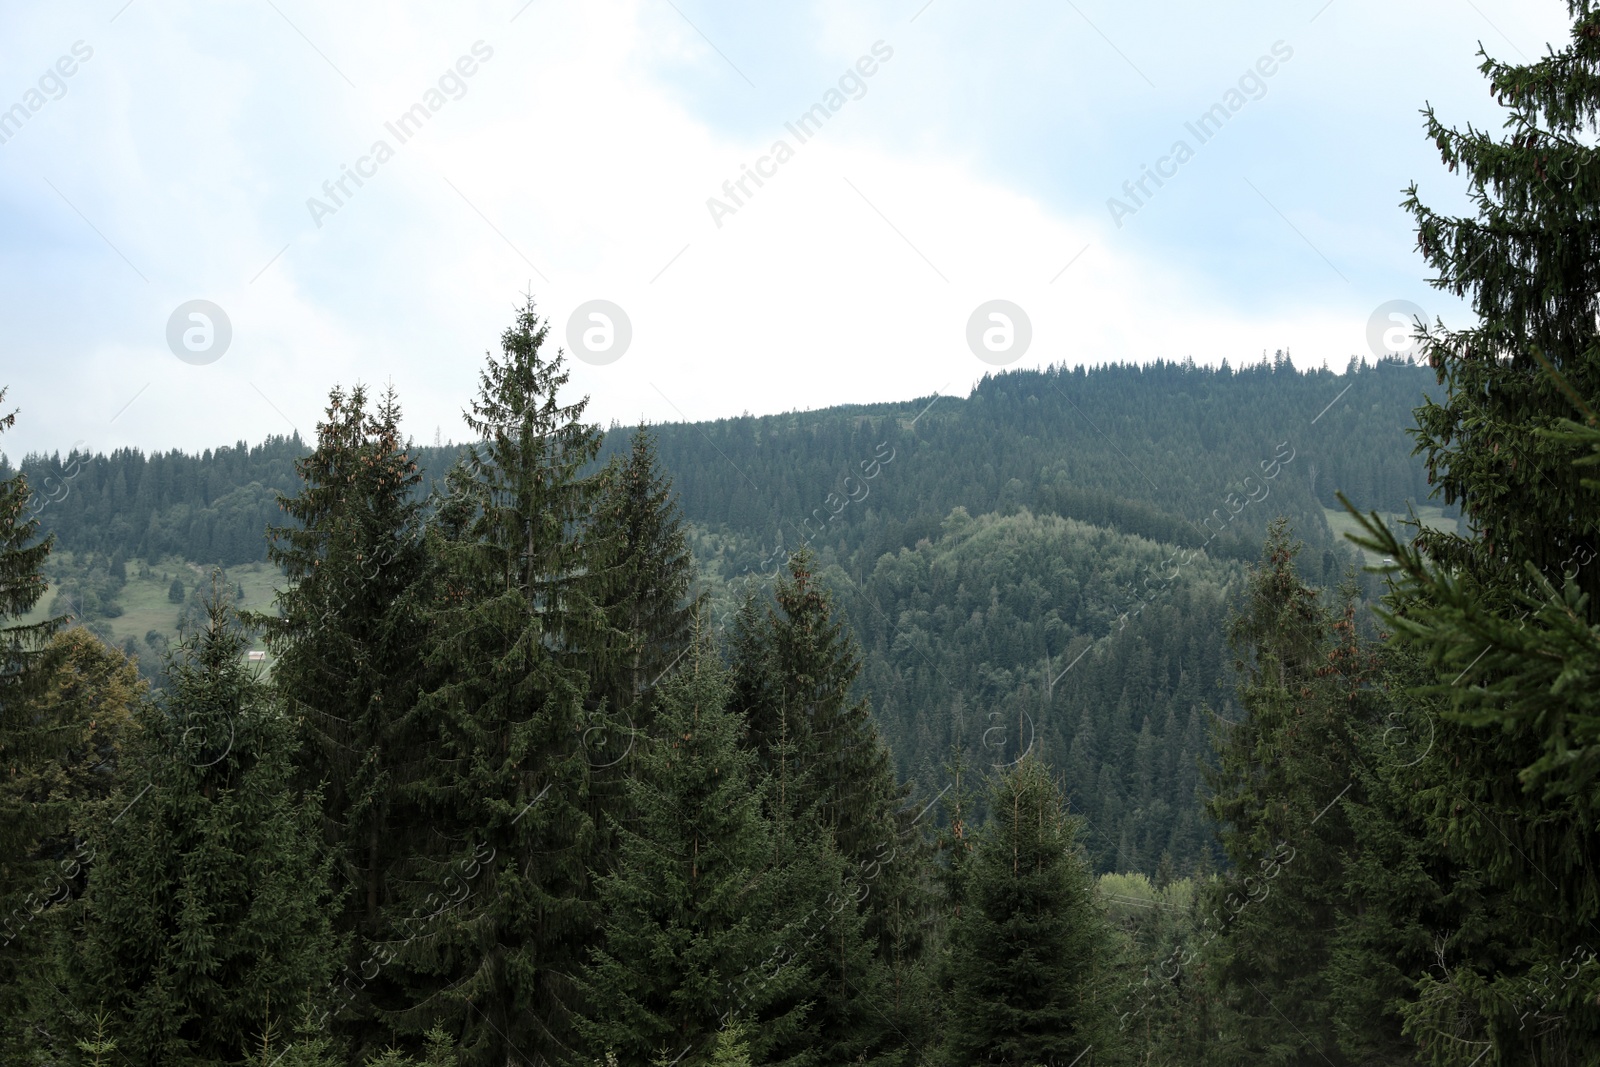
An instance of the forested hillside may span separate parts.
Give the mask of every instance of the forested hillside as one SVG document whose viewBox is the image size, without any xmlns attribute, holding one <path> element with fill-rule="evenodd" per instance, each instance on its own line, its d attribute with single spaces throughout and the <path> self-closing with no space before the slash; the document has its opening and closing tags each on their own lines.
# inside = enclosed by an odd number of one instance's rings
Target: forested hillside
<svg viewBox="0 0 1600 1067">
<path fill-rule="evenodd" d="M 1154 874 L 1163 859 L 1183 871 L 1216 859 L 1195 807 L 1200 762 L 1208 753 L 1202 706 L 1230 707 L 1222 626 L 1271 515 L 1286 515 L 1313 549 L 1316 580 L 1335 586 L 1353 565 L 1348 546 L 1335 542 L 1322 513 L 1340 489 L 1390 514 L 1426 499 L 1426 477 L 1403 432 L 1433 375 L 1411 364 L 1353 362 L 1344 375 L 1300 371 L 1283 355 L 1234 372 L 1173 363 L 987 376 L 969 396 L 652 428 L 661 463 L 687 519 L 702 591 L 720 624 L 729 622 L 743 592 L 770 581 L 788 552 L 805 543 L 865 650 L 861 687 L 890 743 L 898 771 L 923 795 L 955 743 L 981 764 L 994 748 L 1034 746 L 1057 765 L 1071 768 L 1070 804 L 1087 819 L 1096 869 Z M 65 551 L 51 565 L 58 594 L 39 607 L 74 614 L 141 659 L 156 682 L 160 651 L 177 639 L 176 620 L 197 617 L 204 585 L 186 564 L 220 564 L 254 611 L 269 603 L 255 567 L 305 444 L 281 437 L 255 447 L 222 448 L 203 454 L 29 457 L 21 467 L 41 489 L 39 518 Z M 419 496 L 440 487 L 460 448 L 416 448 Z M 607 433 L 597 464 L 628 452 L 632 430 Z M 170 573 L 186 588 L 181 606 L 157 617 Z"/>
<path fill-rule="evenodd" d="M 764 555 L 809 537 L 853 571 L 936 533 L 957 505 L 974 515 L 1025 507 L 1187 547 L 1208 543 L 1208 554 L 1254 559 L 1270 512 L 1287 515 L 1315 549 L 1332 546 L 1321 508 L 1337 506 L 1338 490 L 1379 511 L 1398 512 L 1429 497 L 1426 473 L 1412 454 L 1411 411 L 1436 384 L 1429 369 L 1391 360 L 1374 365 L 1353 359 L 1344 373 L 1295 370 L 1287 354 L 1233 370 L 1179 363 L 1007 372 L 985 377 L 967 397 L 924 397 L 894 405 L 871 405 L 656 428 L 663 465 L 674 473 L 687 519 L 700 526 L 734 533 L 753 542 L 733 565 L 757 567 Z M 1271 506 L 1258 503 L 1231 521 L 1238 500 L 1261 499 L 1264 465 L 1293 455 L 1293 476 L 1271 484 Z M 607 449 L 626 449 L 626 435 L 614 435 Z"/>
<path fill-rule="evenodd" d="M 743 569 L 808 536 L 855 567 L 934 535 L 954 506 L 975 515 L 1024 507 L 1187 547 L 1207 543 L 1209 554 L 1252 559 L 1270 509 L 1288 515 L 1314 548 L 1332 546 L 1321 508 L 1335 507 L 1338 490 L 1379 511 L 1399 513 L 1428 497 L 1427 480 L 1406 436 L 1411 410 L 1435 384 L 1428 369 L 1394 361 L 1353 361 L 1344 374 L 1297 370 L 1282 353 L 1235 371 L 1172 363 L 1002 373 L 982 379 L 969 395 L 655 427 L 662 463 L 672 474 L 685 516 L 695 527 L 736 536 L 742 547 L 721 565 Z M 34 484 L 40 521 L 68 550 L 145 559 L 179 556 L 203 564 L 231 565 L 265 558 L 265 528 L 278 520 L 276 497 L 294 486 L 293 462 L 310 448 L 297 436 L 209 449 L 201 455 L 140 453 L 29 455 L 15 465 Z M 1213 540 L 1211 529 L 1232 514 L 1228 499 L 1260 492 L 1245 485 L 1263 462 L 1294 454 L 1295 476 L 1274 486 L 1272 507 L 1255 506 Z M 441 478 L 461 450 L 416 444 L 424 490 Z M 629 430 L 613 427 L 600 458 L 627 451 Z M 868 483 L 862 472 L 876 460 L 887 477 Z M 13 458 L 0 460 L 0 474 L 11 474 Z"/>
<path fill-rule="evenodd" d="M 133 449 L 93 455 L 75 452 L 23 458 L 19 467 L 35 488 L 34 512 L 67 550 L 155 560 L 174 555 L 201 563 L 230 564 L 266 559 L 265 528 L 278 518 L 277 494 L 291 492 L 296 481 L 293 463 L 307 452 L 307 446 L 297 437 L 275 437 L 253 448 L 242 442 L 193 455 L 177 452 L 145 454 Z M 8 460 L 0 457 L 0 473 L 12 473 Z"/>
</svg>

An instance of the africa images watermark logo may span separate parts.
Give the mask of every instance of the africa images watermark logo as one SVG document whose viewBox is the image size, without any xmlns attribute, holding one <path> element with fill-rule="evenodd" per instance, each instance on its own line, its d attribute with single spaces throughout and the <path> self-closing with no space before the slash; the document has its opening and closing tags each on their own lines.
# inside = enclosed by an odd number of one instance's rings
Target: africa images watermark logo
<svg viewBox="0 0 1600 1067">
<path fill-rule="evenodd" d="M 81 63 L 87 63 L 94 53 L 92 48 L 80 39 L 71 46 L 71 55 L 63 55 L 38 78 L 37 88 L 31 87 L 24 92 L 19 102 L 0 112 L 0 145 L 16 136 L 33 115 L 43 109 L 50 100 L 59 100 L 67 94 L 68 88 L 66 80 L 78 72 Z"/>
<path fill-rule="evenodd" d="M 220 359 L 230 346 L 232 338 L 232 324 L 226 312 L 214 302 L 195 298 L 180 305 L 170 315 L 166 327 L 166 339 L 170 350 L 183 362 L 198 366 L 208 365 Z"/>
<path fill-rule="evenodd" d="M 633 334 L 631 319 L 621 307 L 612 301 L 601 299 L 592 299 L 576 307 L 568 318 L 566 329 L 569 350 L 578 359 L 593 365 L 607 365 L 621 358 L 630 346 Z"/>
<path fill-rule="evenodd" d="M 1155 195 L 1149 184 L 1153 181 L 1157 190 L 1178 174 L 1178 168 L 1194 157 L 1198 146 L 1203 145 L 1218 134 L 1229 119 L 1244 108 L 1247 102 L 1263 98 L 1269 89 L 1266 80 L 1277 73 L 1280 63 L 1286 63 L 1293 55 L 1293 49 L 1282 39 L 1271 44 L 1270 55 L 1260 56 L 1252 69 L 1248 69 L 1223 93 L 1220 101 L 1212 105 L 1192 122 L 1185 122 L 1185 129 L 1195 138 L 1196 146 L 1181 138 L 1174 142 L 1168 153 L 1157 159 L 1155 165 L 1142 164 L 1140 176 L 1123 183 L 1122 191 L 1128 199 L 1108 198 L 1107 205 L 1112 220 L 1120 230 L 1123 217 L 1135 214 Z"/>
<path fill-rule="evenodd" d="M 865 96 L 868 88 L 866 80 L 878 72 L 880 63 L 886 63 L 894 54 L 892 47 L 880 39 L 871 46 L 871 55 L 863 55 L 839 77 L 836 88 L 830 87 L 821 98 L 794 121 L 784 123 L 786 130 L 802 145 L 819 132 L 825 122 L 844 107 L 848 99 L 858 100 Z M 758 157 L 753 168 L 743 163 L 741 175 L 722 184 L 725 201 L 715 196 L 707 198 L 706 204 L 712 220 L 719 229 L 723 226 L 723 217 L 736 213 L 753 195 L 750 182 L 758 189 L 764 185 L 763 178 L 773 178 L 777 173 L 777 167 L 795 157 L 795 149 L 782 137 L 773 143 L 768 154 Z"/>
<path fill-rule="evenodd" d="M 1379 305 L 1370 315 L 1366 329 L 1366 337 L 1369 348 L 1378 359 L 1414 359 L 1424 353 L 1416 333 L 1427 321 L 1426 312 L 1418 305 L 1408 300 L 1394 299 Z"/>
<path fill-rule="evenodd" d="M 967 322 L 965 334 L 969 349 L 982 361 L 997 366 L 1004 366 L 1016 362 L 1029 348 L 1032 338 L 1032 327 L 1030 318 L 1020 306 L 1008 300 L 994 299 L 979 305 L 972 313 Z"/>
<path fill-rule="evenodd" d="M 471 55 L 463 55 L 437 79 L 436 85 L 425 90 L 419 102 L 414 103 L 392 122 L 385 122 L 385 128 L 399 144 L 403 144 L 420 132 L 425 124 L 451 100 L 461 100 L 468 91 L 467 79 L 476 74 L 481 63 L 486 63 L 494 56 L 493 48 L 480 39 L 470 47 Z M 359 157 L 353 166 L 341 163 L 341 175 L 323 183 L 322 191 L 326 199 L 311 196 L 305 201 L 312 220 L 320 230 L 323 217 L 337 213 L 354 195 L 350 182 L 358 189 L 378 173 L 378 166 L 387 163 L 397 153 L 387 141 L 380 138 L 371 145 L 368 154 Z"/>
</svg>

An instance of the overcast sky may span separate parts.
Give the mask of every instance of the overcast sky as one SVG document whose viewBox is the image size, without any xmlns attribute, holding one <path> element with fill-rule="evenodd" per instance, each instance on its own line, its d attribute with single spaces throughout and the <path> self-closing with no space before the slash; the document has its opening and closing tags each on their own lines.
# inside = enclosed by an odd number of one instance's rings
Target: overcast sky
<svg viewBox="0 0 1600 1067">
<path fill-rule="evenodd" d="M 1300 367 L 1374 357 L 1367 330 L 1376 308 L 1403 299 L 1459 325 L 1465 311 L 1429 288 L 1400 199 L 1413 179 L 1429 204 L 1461 208 L 1461 180 L 1444 172 L 1420 125 L 1426 102 L 1454 124 L 1500 125 L 1474 53 L 1521 61 L 1566 41 L 1565 5 L 1554 0 L 1251 0 L 1223 5 L 1115 0 L 828 0 L 761 5 L 685 0 L 548 0 L 412 5 L 246 0 L 232 4 L 101 0 L 0 9 L 0 351 L 18 426 L 0 441 L 14 460 L 28 450 L 205 447 L 314 428 L 330 385 L 394 381 L 416 439 L 457 438 L 482 359 L 530 291 L 564 347 L 575 312 L 589 361 L 574 361 L 573 383 L 598 423 L 697 419 L 967 391 L 994 363 L 1023 366 L 1179 359 L 1249 361 L 1286 346 Z"/>
</svg>

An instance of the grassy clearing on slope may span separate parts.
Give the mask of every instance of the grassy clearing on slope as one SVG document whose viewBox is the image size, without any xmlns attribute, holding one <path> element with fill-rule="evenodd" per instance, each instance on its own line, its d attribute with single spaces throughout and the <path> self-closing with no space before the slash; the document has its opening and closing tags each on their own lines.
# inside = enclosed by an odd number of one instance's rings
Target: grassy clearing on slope
<svg viewBox="0 0 1600 1067">
<path fill-rule="evenodd" d="M 1355 517 L 1343 509 L 1324 508 L 1324 514 L 1331 530 L 1342 543 L 1351 544 L 1345 537 L 1349 534 L 1362 535 L 1362 530 Z M 1458 519 L 1444 516 L 1443 509 L 1435 506 L 1419 506 L 1416 514 L 1425 527 L 1454 533 L 1459 531 Z M 1361 555 L 1363 565 L 1374 565 L 1381 562 L 1381 558 L 1353 545 L 1350 546 Z M 1395 523 L 1409 518 L 1404 513 L 1379 513 L 1389 523 Z"/>
<path fill-rule="evenodd" d="M 171 645 L 178 640 L 180 619 L 196 585 L 204 596 L 210 590 L 212 569 L 175 557 L 149 564 L 134 558 L 125 562 L 127 581 L 115 598 L 123 613 L 116 618 L 93 617 L 75 619 L 111 636 L 110 643 L 120 648 L 130 636 L 142 655 L 151 655 L 153 647 L 145 638 L 153 631 Z M 261 561 L 225 568 L 222 580 L 234 597 L 235 605 L 242 610 L 271 612 L 276 591 L 285 583 L 279 568 Z M 46 572 L 52 583 L 36 606 L 22 621 L 37 622 L 49 617 L 60 579 L 76 574 L 79 565 L 72 553 L 57 553 L 47 563 Z M 172 603 L 168 594 L 174 577 L 181 579 L 186 593 L 185 603 Z M 73 611 L 69 606 L 57 610 Z M 256 648 L 265 647 L 257 640 Z"/>
</svg>

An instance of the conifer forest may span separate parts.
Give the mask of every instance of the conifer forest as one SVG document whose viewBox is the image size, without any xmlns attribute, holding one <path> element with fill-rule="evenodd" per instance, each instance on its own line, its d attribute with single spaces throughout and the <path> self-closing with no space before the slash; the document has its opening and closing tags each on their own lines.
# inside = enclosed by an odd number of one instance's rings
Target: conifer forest
<svg viewBox="0 0 1600 1067">
<path fill-rule="evenodd" d="M 1411 187 L 1400 192 L 1430 284 L 1471 311 L 1414 323 L 1413 355 L 1298 366 L 1295 351 L 986 369 L 970 390 L 768 414 L 599 424 L 534 280 L 491 342 L 463 408 L 467 441 L 417 440 L 403 420 L 417 399 L 391 383 L 320 380 L 316 428 L 195 451 L 67 448 L 0 455 L 0 1064 L 153 1067 L 845 1067 L 1593 1067 L 1600 1062 L 1600 129 L 1600 9 L 1572 0 L 1567 40 L 1543 56 L 1480 60 L 1500 129 L 1424 111 L 1422 138 L 1471 193 L 1460 212 Z M 0 389 L 0 432 L 16 434 L 33 416 Z M 765 199 L 724 203 L 717 226 L 742 226 Z"/>
</svg>

